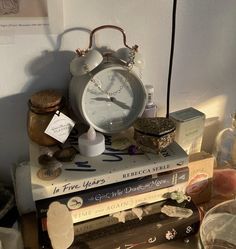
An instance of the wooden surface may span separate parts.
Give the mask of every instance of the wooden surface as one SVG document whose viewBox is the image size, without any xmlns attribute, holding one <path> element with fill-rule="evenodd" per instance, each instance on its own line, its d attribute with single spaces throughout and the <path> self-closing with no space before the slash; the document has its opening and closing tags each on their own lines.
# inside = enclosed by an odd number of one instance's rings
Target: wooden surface
<svg viewBox="0 0 236 249">
<path fill-rule="evenodd" d="M 21 227 L 22 235 L 25 249 L 39 249 L 38 242 L 37 226 L 36 221 L 36 217 L 35 213 L 28 213 L 30 214 L 23 215 L 21 218 L 21 223 L 20 221 Z"/>
<path fill-rule="evenodd" d="M 24 244 L 24 248 L 27 249 L 39 249 L 37 231 L 37 226 L 36 222 L 35 213 L 28 213 L 30 214 L 23 215 L 21 219 L 21 227 Z M 198 242 L 198 236 L 193 236 L 188 239 L 190 241 L 187 243 L 183 240 L 185 239 L 166 243 L 162 244 L 158 246 L 152 247 L 149 249 L 189 249 L 199 249 Z"/>
</svg>

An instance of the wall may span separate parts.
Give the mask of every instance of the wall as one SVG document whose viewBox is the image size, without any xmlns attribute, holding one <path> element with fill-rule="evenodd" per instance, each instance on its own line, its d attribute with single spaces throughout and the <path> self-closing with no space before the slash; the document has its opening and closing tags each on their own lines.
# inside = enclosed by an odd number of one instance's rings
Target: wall
<svg viewBox="0 0 236 249">
<path fill-rule="evenodd" d="M 86 48 L 88 44 L 88 31 L 100 25 L 107 24 L 118 25 L 126 31 L 127 41 L 130 45 L 138 44 L 145 60 L 145 68 L 143 72 L 144 83 L 153 84 L 156 92 L 155 99 L 159 107 L 159 115 L 164 115 L 166 106 L 165 100 L 170 46 L 171 23 L 172 1 L 168 0 L 98 0 L 64 0 L 64 33 L 57 35 L 40 34 L 26 35 L 15 35 L 13 44 L 0 45 L 0 64 L 1 68 L 0 85 L 0 181 L 10 182 L 10 168 L 12 164 L 28 159 L 28 139 L 26 129 L 27 107 L 27 100 L 32 93 L 41 89 L 49 88 L 67 89 L 70 75 L 68 65 L 76 48 Z M 235 30 L 236 16 L 236 2 L 232 0 L 223 1 L 219 0 L 179 0 L 177 7 L 177 18 L 176 41 L 173 69 L 170 112 L 192 106 L 206 113 L 207 119 L 207 125 L 203 148 L 211 152 L 214 137 L 219 127 L 229 125 L 230 121 L 229 114 L 235 110 L 235 103 L 234 96 L 236 92 L 236 85 L 234 81 L 236 74 L 235 66 L 236 60 L 236 34 Z M 121 36 L 119 32 L 111 30 L 104 30 L 96 34 L 96 46 L 107 46 L 115 50 L 122 46 Z"/>
</svg>

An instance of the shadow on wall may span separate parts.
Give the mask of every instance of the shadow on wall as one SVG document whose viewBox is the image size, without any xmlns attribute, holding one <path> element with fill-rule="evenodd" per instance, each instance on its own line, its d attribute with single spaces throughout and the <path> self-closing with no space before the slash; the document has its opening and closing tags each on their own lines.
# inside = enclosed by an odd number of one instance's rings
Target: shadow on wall
<svg viewBox="0 0 236 249">
<path fill-rule="evenodd" d="M 27 128 L 27 115 L 28 105 L 27 107 L 28 100 L 33 93 L 45 89 L 55 89 L 62 90 L 67 96 L 67 89 L 71 76 L 69 70 L 69 66 L 70 62 L 75 55 L 75 51 L 60 51 L 63 36 L 67 33 L 73 31 L 79 31 L 89 33 L 90 30 L 82 28 L 74 28 L 63 31 L 63 33 L 58 36 L 56 44 L 53 44 L 54 51 L 44 51 L 39 57 L 35 58 L 28 63 L 25 70 L 30 79 L 28 83 L 23 88 L 19 94 L 14 95 L 3 98 L 0 99 L 0 114 L 1 118 L 0 127 L 0 148 L 1 146 L 0 155 L 1 160 L 0 163 L 0 182 L 7 183 L 11 181 L 10 169 L 14 163 L 22 162 L 23 160 L 29 160 L 28 152 L 29 154 Z"/>
<path fill-rule="evenodd" d="M 20 94 L 14 95 L 0 99 L 0 114 L 1 118 L 0 127 L 0 148 L 1 146 L 0 155 L 1 160 L 0 171 L 0 181 L 9 182 L 10 177 L 10 168 L 14 162 L 25 160 L 25 159 L 28 154 L 28 141 L 26 127 L 26 115 L 27 105 L 25 101 L 26 97 L 26 94 Z M 9 169 L 7 172 L 6 169 Z"/>
<path fill-rule="evenodd" d="M 54 49 L 53 51 L 43 51 L 39 57 L 33 59 L 27 64 L 25 68 L 26 74 L 32 76 L 32 80 L 27 83 L 21 91 L 29 93 L 29 96 L 34 92 L 44 89 L 51 88 L 63 90 L 67 90 L 68 84 L 70 80 L 71 76 L 70 74 L 69 67 L 71 61 L 75 55 L 75 51 L 71 51 L 67 50 L 61 51 L 61 47 L 63 36 L 71 32 L 76 31 L 90 33 L 90 29 L 80 28 L 73 28 L 65 30 L 62 34 L 58 35 L 56 43 L 53 42 L 50 36 L 48 36 L 48 39 L 52 45 Z"/>
</svg>

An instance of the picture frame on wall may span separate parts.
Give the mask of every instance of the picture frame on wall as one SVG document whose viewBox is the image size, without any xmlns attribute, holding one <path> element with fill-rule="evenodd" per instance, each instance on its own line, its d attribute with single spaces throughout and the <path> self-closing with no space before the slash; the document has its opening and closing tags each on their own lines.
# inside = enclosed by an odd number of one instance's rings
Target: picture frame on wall
<svg viewBox="0 0 236 249">
<path fill-rule="evenodd" d="M 63 13 L 63 0 L 0 0 L 0 35 L 7 36 L 21 34 L 41 34 L 45 33 L 50 34 L 57 34 L 63 31 L 64 26 Z"/>
</svg>

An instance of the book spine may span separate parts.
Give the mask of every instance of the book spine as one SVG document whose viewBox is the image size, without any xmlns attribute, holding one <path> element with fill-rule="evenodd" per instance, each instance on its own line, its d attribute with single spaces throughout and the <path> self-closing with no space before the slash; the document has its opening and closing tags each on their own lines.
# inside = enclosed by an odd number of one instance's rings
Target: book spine
<svg viewBox="0 0 236 249">
<path fill-rule="evenodd" d="M 120 198 L 135 195 L 152 191 L 160 189 L 169 187 L 180 183 L 187 182 L 189 173 L 188 167 L 185 168 L 153 175 L 122 182 L 101 187 L 87 190 L 76 193 L 64 195 L 58 197 L 42 200 L 36 201 L 36 206 L 40 217 L 46 213 L 51 202 L 58 201 L 62 203 L 67 205 L 70 210 L 87 207 L 88 206 L 114 200 Z"/>
<path fill-rule="evenodd" d="M 193 202 L 186 202 L 178 204 L 174 201 L 169 200 L 144 206 L 143 209 L 152 210 L 147 214 L 146 214 L 140 219 L 131 214 L 130 218 L 126 219 L 125 223 L 118 222 L 112 223 L 116 221 L 105 223 L 112 217 L 104 217 L 82 223 L 74 224 L 75 239 L 73 246 L 81 248 L 102 249 L 145 249 L 173 240 L 186 237 L 196 233 L 198 231 L 200 223 L 200 216 L 197 208 Z M 188 218 L 170 217 L 160 211 L 163 206 L 164 205 L 178 206 L 179 208 L 190 209 L 192 210 L 192 214 Z M 47 232 L 43 232 L 39 228 L 39 240 L 41 245 L 47 245 L 48 241 Z M 127 212 L 131 213 L 133 212 L 129 211 Z"/>
<path fill-rule="evenodd" d="M 165 195 L 174 191 L 181 191 L 185 192 L 186 183 L 182 183 L 177 185 L 171 187 L 145 193 L 143 194 L 126 197 L 111 201 L 98 204 L 83 208 L 80 208 L 76 210 L 71 210 L 71 212 L 73 223 L 75 223 L 107 215 L 122 211 L 136 207 L 146 204 L 150 204 L 156 202 L 164 200 L 168 197 Z"/>
<path fill-rule="evenodd" d="M 166 172 L 162 174 L 156 174 L 148 176 L 127 181 L 105 186 L 104 188 L 100 190 L 98 188 L 90 190 L 88 194 L 85 190 L 83 196 L 79 195 L 83 200 L 83 204 L 82 207 L 89 206 L 89 205 L 98 204 L 107 201 L 115 200 L 116 199 L 148 192 L 160 189 L 169 187 L 180 183 L 188 181 L 188 167 L 179 170 Z"/>
<path fill-rule="evenodd" d="M 33 197 L 34 201 L 43 199 L 62 195 L 72 193 L 104 186 L 111 184 L 129 180 L 150 175 L 169 171 L 183 168 L 187 166 L 188 162 L 187 157 L 183 157 L 182 159 L 178 158 L 167 160 L 162 162 L 158 162 L 158 161 L 153 164 L 142 166 L 144 165 L 140 165 L 135 168 L 131 169 L 127 168 L 121 171 L 114 172 L 109 174 L 99 175 L 92 177 L 70 182 L 70 181 L 58 183 L 55 185 L 49 185 L 42 189 L 34 189 L 33 193 Z"/>
<path fill-rule="evenodd" d="M 147 249 L 161 244 L 170 241 L 187 237 L 197 233 L 200 224 L 198 214 L 195 213 L 194 216 L 189 219 L 182 220 L 172 220 L 170 217 L 167 223 L 161 226 L 162 223 L 156 220 L 161 216 L 155 215 L 148 217 L 150 219 L 145 219 L 138 224 L 126 223 L 128 224 L 119 224 L 106 228 L 98 230 L 85 234 L 79 235 L 77 239 L 75 239 L 74 245 L 84 245 L 84 248 L 97 249 Z"/>
<path fill-rule="evenodd" d="M 83 222 L 79 222 L 74 224 L 74 234 L 77 235 L 83 234 L 92 231 L 103 228 L 109 226 L 117 224 L 120 222 L 118 218 L 111 215 L 107 215 L 95 219 L 89 220 Z M 157 202 L 152 204 L 146 205 L 141 207 L 143 212 L 142 217 L 153 214 L 159 212 L 163 204 L 163 202 Z M 130 220 L 137 219 L 137 215 L 131 209 L 126 211 L 122 211 L 121 215 L 123 215 L 124 219 L 124 223 Z M 47 231 L 47 217 L 43 217 L 38 220 L 41 225 L 40 229 L 44 232 Z"/>
</svg>

